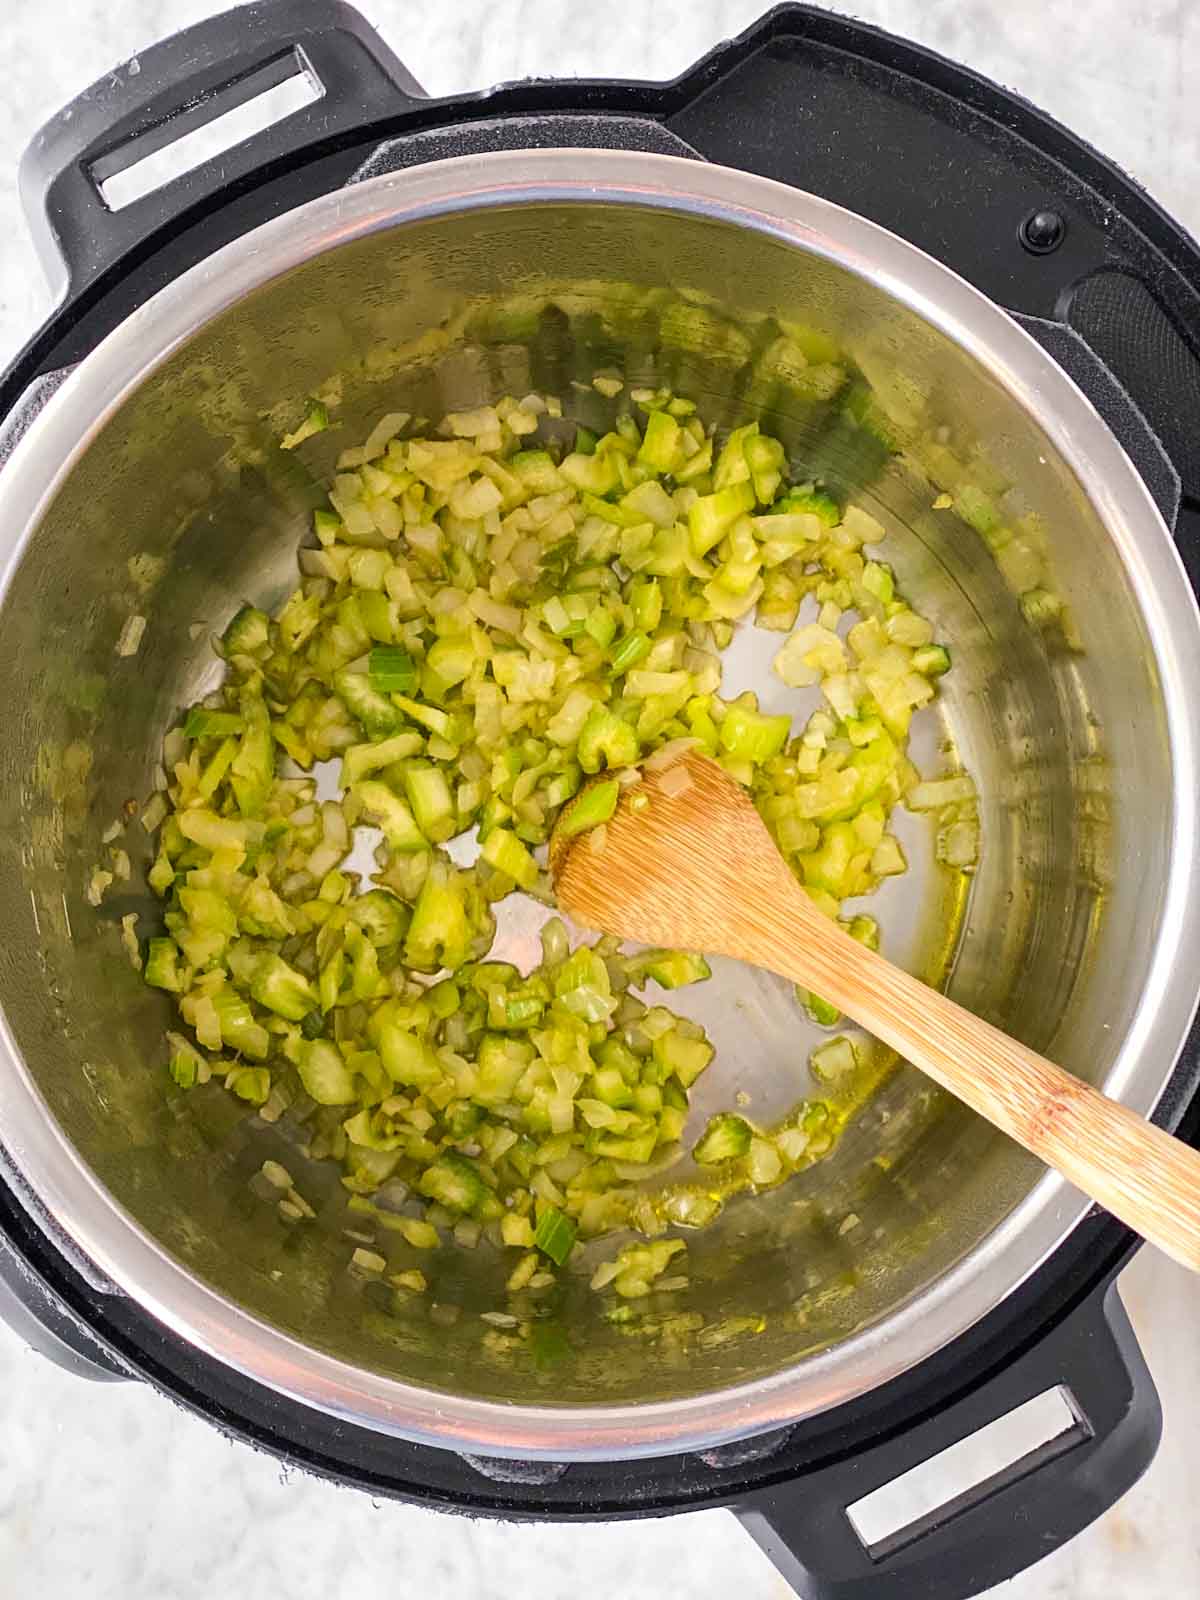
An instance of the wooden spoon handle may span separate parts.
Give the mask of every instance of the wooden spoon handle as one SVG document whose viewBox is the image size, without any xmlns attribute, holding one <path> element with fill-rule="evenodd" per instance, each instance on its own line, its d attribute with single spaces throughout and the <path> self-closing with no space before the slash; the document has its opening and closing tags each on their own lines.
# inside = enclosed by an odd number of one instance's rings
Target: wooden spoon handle
<svg viewBox="0 0 1200 1600">
<path fill-rule="evenodd" d="M 744 956 L 816 991 L 1173 1258 L 1194 1270 L 1200 1270 L 1200 1154 L 1102 1093 L 980 1019 L 863 946 L 818 913 L 798 888 L 754 918 L 758 951 Z"/>
</svg>

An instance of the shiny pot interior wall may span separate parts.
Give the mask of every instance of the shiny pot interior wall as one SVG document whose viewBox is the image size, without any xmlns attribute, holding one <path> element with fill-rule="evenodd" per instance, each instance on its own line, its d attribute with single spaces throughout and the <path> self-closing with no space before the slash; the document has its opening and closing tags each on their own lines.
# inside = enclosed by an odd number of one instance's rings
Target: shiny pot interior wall
<svg viewBox="0 0 1200 1600">
<path fill-rule="evenodd" d="M 934 867 L 927 833 L 905 833 L 915 871 L 878 897 L 886 952 L 947 980 L 955 997 L 1082 1075 L 1103 1083 L 1139 1001 L 1168 869 L 1171 762 L 1152 652 L 1127 575 L 1083 488 L 1013 399 L 962 350 L 866 280 L 762 233 L 648 207 L 536 204 L 421 220 L 331 249 L 253 293 L 165 360 L 99 432 L 28 540 L 2 606 L 0 678 L 6 685 L 0 753 L 0 997 L 11 1031 L 55 1118 L 117 1200 L 197 1276 L 307 1343 L 412 1382 L 496 1399 L 614 1403 L 701 1393 L 782 1369 L 909 1301 L 987 1237 L 1038 1178 L 1035 1163 L 902 1070 L 864 1108 L 833 1157 L 778 1190 L 732 1204 L 714 1228 L 690 1238 L 694 1282 L 632 1338 L 606 1321 L 583 1276 L 566 1288 L 547 1338 L 524 1342 L 480 1323 L 477 1312 L 504 1306 L 501 1264 L 488 1248 L 426 1258 L 434 1302 L 463 1308 L 454 1325 L 430 1321 L 428 1298 L 387 1309 L 347 1276 L 344 1199 L 333 1171 L 304 1173 L 318 1221 L 288 1231 L 248 1183 L 266 1154 L 304 1171 L 285 1123 L 273 1130 L 214 1085 L 183 1096 L 168 1083 L 162 1038 L 173 1008 L 140 984 L 120 944 L 119 918 L 137 911 L 145 937 L 162 913 L 144 885 L 150 843 L 136 822 L 128 831 L 135 876 L 91 909 L 83 893 L 111 819 L 150 793 L 163 732 L 216 674 L 208 641 L 243 599 L 273 606 L 295 581 L 295 556 L 336 455 L 388 409 L 427 415 L 539 387 L 561 393 L 569 416 L 602 422 L 613 408 L 584 383 L 601 367 L 676 387 L 721 425 L 756 417 L 782 437 L 801 472 L 818 455 L 886 524 L 898 580 L 954 650 L 942 711 L 914 743 L 928 772 L 951 739 L 981 787 L 984 846 L 970 894 Z M 891 414 L 946 428 L 960 454 L 978 441 L 1012 488 L 1010 505 L 1042 514 L 1056 585 L 1069 602 L 1085 653 L 1028 627 L 983 541 L 952 514 L 930 507 L 937 489 L 895 460 L 882 469 L 830 435 L 831 408 L 788 335 L 800 323 L 845 347 Z M 785 985 L 724 967 L 693 1013 L 717 1022 L 718 1061 L 698 1098 L 697 1123 L 744 1087 L 765 1119 L 805 1093 L 806 1038 Z M 291 455 L 275 447 L 308 393 L 335 395 L 336 430 Z M 735 657 L 737 672 L 775 704 L 801 709 L 763 676 L 765 650 Z M 150 619 L 139 654 L 122 660 L 114 646 L 131 613 Z M 705 1326 L 685 1339 L 661 1324 L 674 1312 L 700 1312 Z"/>
</svg>

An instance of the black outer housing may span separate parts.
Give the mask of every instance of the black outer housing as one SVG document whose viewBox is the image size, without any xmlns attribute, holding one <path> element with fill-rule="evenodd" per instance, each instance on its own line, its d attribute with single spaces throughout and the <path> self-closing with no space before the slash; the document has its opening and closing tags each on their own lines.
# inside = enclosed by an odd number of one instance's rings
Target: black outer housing
<svg viewBox="0 0 1200 1600">
<path fill-rule="evenodd" d="M 676 151 L 780 179 L 848 206 L 925 248 L 1016 314 L 1091 395 L 1129 451 L 1174 529 L 1194 588 L 1200 572 L 1200 253 L 1188 234 L 1110 162 L 1018 97 L 918 46 L 810 6 L 783 5 L 672 83 L 536 81 L 431 101 L 356 12 L 331 0 L 267 0 L 212 19 L 141 54 L 137 75 L 119 69 L 39 133 L 21 165 L 22 194 L 44 258 L 67 290 L 59 307 L 0 381 L 0 426 L 9 421 L 34 380 L 78 361 L 160 286 L 255 225 L 369 172 L 486 148 L 588 143 Z M 234 1436 L 335 1481 L 443 1509 L 516 1518 L 630 1517 L 729 1504 L 800 1593 L 814 1600 L 956 1600 L 1012 1575 L 1064 1542 L 1119 1498 L 1152 1459 L 1162 1424 L 1158 1400 L 1112 1284 L 1137 1242 L 1126 1228 L 1094 1209 L 1047 1264 L 970 1332 L 910 1373 L 838 1409 L 773 1435 L 698 1454 L 609 1463 L 490 1462 L 383 1436 L 289 1402 L 185 1345 L 102 1279 L 59 1234 L 0 1150 L 0 1313 L 54 1360 L 95 1377 L 139 1376 Z M 1056 1383 L 1069 1388 L 1079 1424 L 976 1491 L 870 1551 L 850 1529 L 845 1506 Z M 298 48 L 326 87 L 323 99 L 118 214 L 103 207 L 95 182 L 290 74 Z M 1200 1027 L 1194 1026 L 1155 1118 L 1200 1145 Z M 1058 248 L 1038 255 L 1021 245 L 1022 222 L 1049 209 L 1067 224 Z"/>
</svg>

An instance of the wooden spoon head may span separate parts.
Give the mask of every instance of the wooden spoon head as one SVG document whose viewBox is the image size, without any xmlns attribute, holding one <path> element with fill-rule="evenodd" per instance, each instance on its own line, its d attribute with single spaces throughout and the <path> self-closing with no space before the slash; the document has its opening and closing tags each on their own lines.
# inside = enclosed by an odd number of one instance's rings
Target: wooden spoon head
<svg viewBox="0 0 1200 1600">
<path fill-rule="evenodd" d="M 600 931 L 651 944 L 739 956 L 750 947 L 743 935 L 754 919 L 754 906 L 795 892 L 795 884 L 747 793 L 711 759 L 691 750 L 668 768 L 643 772 L 642 780 L 621 792 L 616 812 L 605 826 L 600 850 L 591 832 L 563 838 L 560 825 L 550 843 L 550 863 L 560 906 L 576 921 Z M 636 796 L 647 797 L 641 810 Z"/>
</svg>

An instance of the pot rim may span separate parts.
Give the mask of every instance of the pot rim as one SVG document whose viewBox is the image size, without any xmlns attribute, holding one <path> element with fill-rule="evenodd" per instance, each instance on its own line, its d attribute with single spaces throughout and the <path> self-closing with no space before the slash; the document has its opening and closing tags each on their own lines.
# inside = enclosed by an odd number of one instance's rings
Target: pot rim
<svg viewBox="0 0 1200 1600">
<path fill-rule="evenodd" d="M 1197 840 L 1200 726 L 1186 687 L 1200 681 L 1200 615 L 1167 526 L 1123 448 L 1076 385 L 1006 313 L 945 266 L 872 222 L 825 200 L 768 179 L 675 156 L 572 149 L 504 152 L 451 159 L 376 178 L 318 198 L 230 243 L 156 293 L 102 341 L 60 385 L 18 443 L 0 479 L 0 604 L 32 533 L 92 440 L 132 393 L 201 327 L 266 282 L 324 252 L 378 231 L 453 213 L 541 203 L 614 204 L 694 214 L 772 237 L 868 279 L 935 327 L 981 363 L 1038 422 L 1076 475 L 1116 546 L 1154 642 L 1173 765 L 1170 868 L 1155 948 L 1138 1009 L 1104 1086 L 1138 1113 L 1150 1114 L 1166 1085 L 1192 1022 L 1198 996 L 1172 977 L 1180 955 L 1200 942 L 1200 851 Z M 109 1194 L 57 1125 L 0 1013 L 0 1121 L 8 1151 L 34 1192 L 87 1258 L 154 1318 L 209 1356 L 287 1398 L 330 1415 L 429 1445 L 487 1455 L 564 1460 L 623 1459 L 697 1449 L 785 1426 L 865 1394 L 925 1360 L 981 1320 L 1035 1271 L 1088 1213 L 1091 1204 L 1057 1175 L 1046 1173 L 1004 1222 L 929 1289 L 842 1343 L 766 1378 L 685 1399 L 613 1406 L 517 1406 L 442 1393 L 368 1371 L 318 1351 L 247 1312 L 189 1273 Z"/>
</svg>

